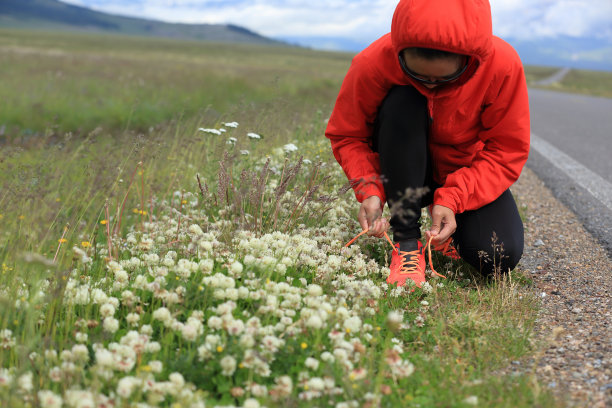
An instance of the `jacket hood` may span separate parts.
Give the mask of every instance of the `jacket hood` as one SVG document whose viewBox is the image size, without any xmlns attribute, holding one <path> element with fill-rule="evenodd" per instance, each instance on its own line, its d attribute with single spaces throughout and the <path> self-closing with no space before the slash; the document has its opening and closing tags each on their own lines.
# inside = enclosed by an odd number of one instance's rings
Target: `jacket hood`
<svg viewBox="0 0 612 408">
<path fill-rule="evenodd" d="M 410 47 L 419 47 L 432 48 L 472 56 L 478 66 L 487 58 L 492 49 L 492 20 L 490 6 L 488 0 L 401 0 L 395 10 L 392 22 L 391 30 L 392 44 L 397 54 L 404 49 Z"/>
</svg>

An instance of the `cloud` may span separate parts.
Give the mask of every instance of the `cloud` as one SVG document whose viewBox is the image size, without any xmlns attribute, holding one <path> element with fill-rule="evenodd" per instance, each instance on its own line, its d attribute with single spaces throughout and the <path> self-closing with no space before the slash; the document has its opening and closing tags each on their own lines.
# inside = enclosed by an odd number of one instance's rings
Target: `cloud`
<svg viewBox="0 0 612 408">
<path fill-rule="evenodd" d="M 69 3 L 90 7 L 98 10 L 137 17 L 158 19 L 171 22 L 198 23 L 230 23 L 242 26 L 264 35 L 277 38 L 290 37 L 331 37 L 345 38 L 357 42 L 370 42 L 389 31 L 393 12 L 398 0 L 130 0 L 62 0 Z M 494 33 L 505 38 L 529 39 L 565 36 L 606 39 L 612 44 L 612 0 L 491 0 Z"/>
<path fill-rule="evenodd" d="M 515 0 L 492 0 L 491 4 L 493 17 L 494 31 L 502 37 L 522 39 L 553 38 L 560 36 L 581 37 L 587 37 L 605 39 L 612 43 L 612 2 L 608 0 Z"/>
</svg>

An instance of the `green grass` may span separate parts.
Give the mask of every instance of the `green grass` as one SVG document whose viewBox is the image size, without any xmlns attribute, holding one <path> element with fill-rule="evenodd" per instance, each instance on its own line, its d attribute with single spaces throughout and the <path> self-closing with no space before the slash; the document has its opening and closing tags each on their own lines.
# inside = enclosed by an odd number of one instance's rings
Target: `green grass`
<svg viewBox="0 0 612 408">
<path fill-rule="evenodd" d="M 563 80 L 559 83 L 554 83 L 547 88 L 549 89 L 575 93 L 612 98 L 612 72 L 606 71 L 572 70 L 563 78 Z"/>
<path fill-rule="evenodd" d="M 274 379 L 284 373 L 292 378 L 294 390 L 280 402 L 268 397 L 258 397 L 265 406 L 320 406 L 352 400 L 365 407 L 369 398 L 379 399 L 382 406 L 467 407 L 475 396 L 482 407 L 563 407 L 530 373 L 512 377 L 503 373 L 513 360 L 527 359 L 540 349 L 532 334 L 539 304 L 526 279 L 518 274 L 503 279 L 485 281 L 464 264 L 435 258 L 436 269 L 450 277 L 446 281 L 434 280 L 431 294 L 421 290 L 397 296 L 383 285 L 388 243 L 366 237 L 346 251 L 341 246 L 357 232 L 356 203 L 351 193 L 340 195 L 345 180 L 322 133 L 350 59 L 350 55 L 291 49 L 221 45 L 109 36 L 0 32 L 0 62 L 16 78 L 1 85 L 9 100 L 0 110 L 0 124 L 6 125 L 0 163 L 0 330 L 11 330 L 17 346 L 0 349 L 0 369 L 11 368 L 15 379 L 29 371 L 34 374 L 34 390 L 45 389 L 61 394 L 73 386 L 110 394 L 124 375 L 166 381 L 172 372 L 180 372 L 209 407 L 217 403 L 241 405 L 249 395 L 232 397 L 228 391 L 251 380 L 274 388 Z M 261 316 L 262 325 L 278 326 L 277 309 L 297 311 L 291 322 L 299 327 L 312 310 L 329 308 L 328 319 L 321 328 L 280 335 L 286 343 L 270 357 L 271 378 L 239 366 L 232 377 L 220 375 L 220 356 L 241 356 L 245 348 L 227 334 L 206 365 L 197 359 L 203 336 L 191 343 L 153 317 L 154 310 L 165 305 L 181 323 L 194 311 L 202 311 L 207 320 L 223 301 L 216 298 L 213 284 L 202 279 L 216 273 L 236 277 L 235 285 L 265 296 L 237 299 L 233 319 Z M 133 370 L 106 378 L 96 370 L 93 345 L 117 342 L 133 328 L 126 323 L 129 313 L 139 314 L 141 324 L 151 324 L 151 339 L 160 342 L 160 351 L 142 354 Z M 174 251 L 176 259 L 211 262 L 212 271 L 186 271 L 170 266 L 157 291 L 136 282 L 152 283 L 155 266 L 129 266 L 127 283 L 109 269 L 109 257 L 122 262 L 154 253 L 163 258 Z M 87 333 L 88 363 L 75 362 L 75 369 L 58 383 L 49 380 L 49 370 L 61 363 L 43 355 L 45 349 L 66 350 L 77 344 L 76 333 Z M 104 329 L 101 304 L 68 302 L 77 287 L 93 286 L 120 301 L 114 315 L 121 325 L 115 333 Z M 337 348 L 329 335 L 338 331 L 354 342 L 352 365 L 369 373 L 363 378 L 338 362 L 322 362 L 321 353 Z M 332 378 L 340 392 L 308 402 L 298 396 L 308 390 L 300 381 L 306 371 L 310 377 Z M 27 395 L 14 381 L 11 388 L 0 388 L 0 403 L 10 406 L 26 406 Z M 412 376 L 392 376 L 387 358 L 399 358 L 415 365 Z M 279 303 L 293 299 L 280 288 L 301 293 L 298 305 L 265 309 L 272 292 Z M 389 311 L 403 311 L 405 327 L 400 330 L 385 323 Z M 368 330 L 346 331 L 344 313 L 359 317 Z M 307 299 L 308 285 L 320 285 L 323 293 L 318 300 Z M 93 262 L 84 264 L 72 246 L 85 250 Z M 197 129 L 226 127 L 226 134 L 212 135 Z M 299 152 L 284 153 L 281 146 L 295 142 Z M 254 186 L 260 176 L 267 189 L 259 196 Z M 308 356 L 320 360 L 319 368 L 305 367 Z M 201 226 L 206 239 L 187 228 L 194 223 Z M 167 395 L 164 406 L 183 401 L 176 395 Z M 161 372 L 152 373 L 153 359 L 164 363 Z M 202 195 L 196 177 L 198 173 L 209 192 Z M 246 132 L 260 133 L 262 140 L 249 140 Z M 244 266 L 242 273 L 231 272 L 235 261 Z M 297 168 L 299 154 L 312 161 Z M 310 199 L 302 198 L 315 185 L 319 189 Z M 164 296 L 180 293 L 178 305 Z M 231 120 L 241 123 L 235 130 L 223 124 Z M 246 244 L 248 237 L 263 239 L 257 244 Z M 119 232 L 109 240 L 105 228 Z M 226 144 L 229 136 L 237 139 L 235 146 Z M 156 239 L 143 247 L 148 235 Z M 266 174 L 266 156 L 272 161 Z M 286 268 L 277 264 L 288 257 Z M 131 302 L 127 289 L 138 299 Z"/>
</svg>

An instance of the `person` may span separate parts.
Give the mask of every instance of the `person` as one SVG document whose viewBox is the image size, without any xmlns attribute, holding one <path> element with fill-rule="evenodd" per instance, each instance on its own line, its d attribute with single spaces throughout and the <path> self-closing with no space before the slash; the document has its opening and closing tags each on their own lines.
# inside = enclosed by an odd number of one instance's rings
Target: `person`
<svg viewBox="0 0 612 408">
<path fill-rule="evenodd" d="M 441 250 L 444 254 L 462 259 L 486 275 L 498 271 L 507 272 L 517 265 L 522 255 L 524 242 L 523 225 L 509 187 L 517 180 L 528 157 L 530 141 L 530 125 L 527 88 L 522 64 L 515 50 L 503 40 L 493 35 L 490 6 L 487 0 L 401 0 L 395 9 L 390 31 L 354 57 L 342 84 L 325 132 L 331 143 L 333 153 L 352 185 L 356 198 L 360 204 L 358 219 L 364 234 L 387 238 L 393 247 L 388 283 L 401 286 L 409 279 L 421 286 L 425 280 L 425 249 Z M 421 208 L 429 207 L 432 223 L 426 234 L 426 245 L 421 242 L 420 222 Z M 381 215 L 386 202 L 391 211 L 389 221 Z M 385 232 L 390 228 L 393 232 L 394 244 Z"/>
</svg>

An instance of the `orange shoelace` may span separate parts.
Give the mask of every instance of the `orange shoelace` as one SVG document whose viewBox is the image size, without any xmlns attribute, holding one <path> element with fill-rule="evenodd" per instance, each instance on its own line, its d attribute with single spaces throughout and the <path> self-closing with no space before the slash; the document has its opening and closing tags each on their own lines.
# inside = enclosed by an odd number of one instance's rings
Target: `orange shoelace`
<svg viewBox="0 0 612 408">
<path fill-rule="evenodd" d="M 440 251 L 443 255 L 448 256 L 454 258 L 459 258 L 460 256 L 457 250 L 452 244 L 452 239 L 448 238 L 444 243 L 437 245 L 435 245 L 433 249 L 436 251 Z"/>
<path fill-rule="evenodd" d="M 413 255 L 417 255 L 416 251 L 412 251 L 408 252 L 398 250 L 393 243 L 386 232 L 384 232 L 384 236 L 389 243 L 392 247 L 394 251 L 398 251 L 398 254 L 403 257 L 402 260 L 401 271 L 405 274 L 415 273 L 418 271 L 414 270 L 418 267 L 418 258 Z M 446 279 L 446 276 L 438 273 L 434 268 L 432 262 L 431 249 L 432 251 L 431 244 L 434 237 L 432 236 L 428 241 L 426 247 L 428 254 L 429 265 L 432 272 L 435 275 Z M 348 247 L 360 237 L 368 232 L 367 230 L 363 230 L 346 244 L 345 247 Z M 406 260 L 404 255 L 411 255 L 410 260 Z"/>
</svg>

